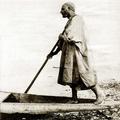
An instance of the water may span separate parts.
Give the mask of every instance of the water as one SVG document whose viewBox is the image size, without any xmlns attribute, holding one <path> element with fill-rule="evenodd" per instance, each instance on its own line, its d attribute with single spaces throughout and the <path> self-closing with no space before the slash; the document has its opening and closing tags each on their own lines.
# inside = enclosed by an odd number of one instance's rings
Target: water
<svg viewBox="0 0 120 120">
<path fill-rule="evenodd" d="M 20 92 L 24 92 L 27 87 L 46 58 L 46 56 L 52 48 L 56 42 L 59 34 L 63 29 L 66 22 L 59 13 L 61 5 L 65 1 L 53 0 L 48 1 L 40 0 L 42 1 L 36 0 L 16 0 L 18 1 L 13 0 L 9 1 L 10 0 L 3 0 L 5 1 L 0 0 L 0 17 L 1 15 L 0 24 L 0 57 L 1 57 L 0 62 L 0 90 L 5 91 Z M 88 45 L 90 52 L 92 60 L 91 61 L 94 65 L 95 69 L 97 70 L 98 76 L 98 80 L 101 84 L 101 82 L 108 82 L 112 80 L 120 81 L 119 76 L 120 78 L 120 57 L 119 53 L 120 47 L 120 40 L 119 42 L 120 36 L 119 32 L 120 30 L 120 17 L 119 13 L 120 9 L 120 1 L 118 0 L 112 1 L 114 0 L 90 0 L 92 1 L 86 0 L 82 0 L 80 1 L 74 0 L 77 9 L 77 13 L 83 15 L 86 25 L 86 30 L 87 38 L 89 41 Z M 65 87 L 57 84 L 57 80 L 58 70 L 59 64 L 60 54 L 59 54 L 49 61 L 39 76 L 32 88 L 31 87 L 30 93 L 41 94 L 69 95 L 68 91 L 71 90 L 67 86 Z"/>
</svg>

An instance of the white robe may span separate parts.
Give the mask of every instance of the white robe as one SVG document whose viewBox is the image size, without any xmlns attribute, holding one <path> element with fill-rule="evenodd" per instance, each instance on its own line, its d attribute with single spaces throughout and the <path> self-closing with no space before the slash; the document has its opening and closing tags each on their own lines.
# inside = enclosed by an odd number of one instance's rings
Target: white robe
<svg viewBox="0 0 120 120">
<path fill-rule="evenodd" d="M 79 16 L 77 15 L 70 19 L 69 19 L 65 27 L 63 32 L 63 36 L 64 36 L 66 40 L 60 41 L 58 45 L 62 51 L 61 59 L 60 63 L 60 67 L 58 79 L 58 83 L 64 85 L 69 85 L 74 84 L 82 89 L 86 89 L 96 85 L 96 80 L 97 80 L 96 76 L 95 71 L 93 71 L 90 67 L 89 62 L 88 53 L 85 36 L 84 33 L 84 24 L 83 19 Z M 75 42 L 75 44 L 70 44 L 70 42 L 71 40 Z"/>
</svg>

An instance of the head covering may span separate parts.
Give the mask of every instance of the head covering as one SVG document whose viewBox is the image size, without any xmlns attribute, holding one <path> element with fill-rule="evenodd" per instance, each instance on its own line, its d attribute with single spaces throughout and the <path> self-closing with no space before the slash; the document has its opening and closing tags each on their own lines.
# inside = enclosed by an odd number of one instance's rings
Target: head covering
<svg viewBox="0 0 120 120">
<path fill-rule="evenodd" d="M 75 11 L 75 7 L 74 3 L 70 2 L 67 2 L 62 5 L 64 6 L 65 5 L 69 7 L 72 11 Z"/>
</svg>

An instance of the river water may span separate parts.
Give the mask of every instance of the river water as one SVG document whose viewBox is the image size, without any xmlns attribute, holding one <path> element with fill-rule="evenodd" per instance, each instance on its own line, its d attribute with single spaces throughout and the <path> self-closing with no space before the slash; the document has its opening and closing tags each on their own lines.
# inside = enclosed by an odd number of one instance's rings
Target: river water
<svg viewBox="0 0 120 120">
<path fill-rule="evenodd" d="M 43 63 L 47 55 L 54 45 L 56 43 L 58 35 L 62 31 L 67 20 L 62 18 L 59 12 L 61 5 L 67 0 L 51 0 L 47 1 L 43 0 L 10 0 L 3 0 L 5 1 L 0 0 L 0 17 L 1 15 L 0 24 L 0 85 L 0 91 L 19 92 L 24 92 L 30 83 L 40 67 Z M 90 53 L 91 58 L 91 62 L 97 72 L 98 78 L 98 82 L 101 84 L 108 82 L 120 82 L 120 53 L 119 55 L 120 47 L 120 33 L 119 35 L 120 27 L 120 1 L 118 0 L 70 0 L 75 3 L 76 7 L 76 12 L 84 17 L 86 28 L 86 36 L 88 40 L 88 46 Z M 70 95 L 69 92 L 70 90 L 68 86 L 62 86 L 57 84 L 57 77 L 59 69 L 60 53 L 49 61 L 39 76 L 30 90 L 29 93 L 39 94 L 62 95 Z"/>
</svg>

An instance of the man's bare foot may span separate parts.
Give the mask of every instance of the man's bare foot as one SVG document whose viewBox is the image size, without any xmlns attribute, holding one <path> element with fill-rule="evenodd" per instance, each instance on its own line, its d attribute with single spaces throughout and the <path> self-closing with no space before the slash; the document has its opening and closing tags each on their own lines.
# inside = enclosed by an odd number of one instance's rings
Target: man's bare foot
<svg viewBox="0 0 120 120">
<path fill-rule="evenodd" d="M 100 93 L 96 99 L 97 100 L 93 103 L 96 105 L 101 104 L 103 101 L 105 97 L 106 96 L 102 93 Z"/>
</svg>

